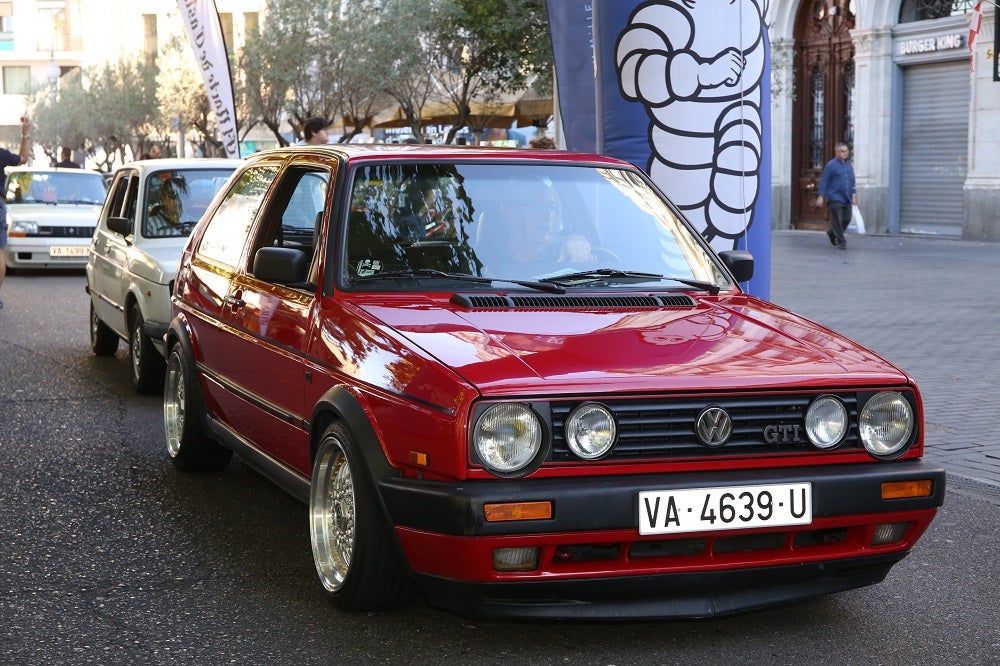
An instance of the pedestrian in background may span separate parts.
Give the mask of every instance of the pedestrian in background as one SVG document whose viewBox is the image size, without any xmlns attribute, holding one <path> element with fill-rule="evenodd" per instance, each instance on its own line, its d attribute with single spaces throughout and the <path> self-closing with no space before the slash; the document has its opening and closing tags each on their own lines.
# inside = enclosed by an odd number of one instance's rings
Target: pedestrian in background
<svg viewBox="0 0 1000 666">
<path fill-rule="evenodd" d="M 19 152 L 15 154 L 4 148 L 0 148 L 0 287 L 6 274 L 6 261 L 5 254 L 8 236 L 7 209 L 5 204 L 6 186 L 6 176 L 5 169 L 9 166 L 16 166 L 27 163 L 30 153 L 30 123 L 27 117 L 21 117 L 21 135 Z M 3 303 L 0 299 L 0 309 L 4 308 Z"/>
<path fill-rule="evenodd" d="M 68 147 L 62 147 L 60 154 L 60 161 L 55 164 L 56 167 L 61 168 L 81 168 L 81 165 L 72 160 L 72 150 Z"/>
<path fill-rule="evenodd" d="M 835 147 L 835 157 L 826 164 L 821 177 L 816 202 L 817 207 L 827 206 L 830 227 L 827 232 L 831 244 L 842 250 L 846 250 L 846 241 L 843 234 L 852 219 L 852 207 L 856 202 L 856 188 L 855 175 L 850 160 L 850 148 L 846 143 L 840 142 Z"/>
<path fill-rule="evenodd" d="M 555 149 L 556 147 L 555 141 L 551 137 L 542 136 L 534 138 L 529 141 L 529 147 L 536 149 Z"/>
<path fill-rule="evenodd" d="M 151 147 L 149 151 L 140 155 L 139 160 L 157 159 L 161 157 L 162 153 L 161 149 L 159 145 L 154 143 Z"/>
<path fill-rule="evenodd" d="M 327 120 L 321 117 L 312 117 L 303 122 L 303 133 L 304 141 L 299 145 L 326 145 L 329 141 L 329 137 L 328 130 L 329 124 Z"/>
</svg>

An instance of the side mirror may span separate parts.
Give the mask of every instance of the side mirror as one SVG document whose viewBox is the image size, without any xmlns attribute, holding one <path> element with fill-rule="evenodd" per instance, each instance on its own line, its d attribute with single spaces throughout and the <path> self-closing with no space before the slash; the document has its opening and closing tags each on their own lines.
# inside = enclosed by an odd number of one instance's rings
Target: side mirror
<svg viewBox="0 0 1000 666">
<path fill-rule="evenodd" d="M 109 217 L 107 220 L 107 225 L 110 230 L 125 237 L 133 233 L 133 227 L 132 222 L 130 219 L 122 217 Z"/>
<path fill-rule="evenodd" d="M 746 282 L 752 278 L 754 270 L 754 261 L 753 257 L 749 252 L 741 250 L 727 250 L 719 253 L 720 258 L 733 275 L 737 282 Z"/>
<path fill-rule="evenodd" d="M 289 285 L 306 282 L 309 264 L 305 252 L 299 249 L 283 247 L 262 247 L 255 253 L 253 265 L 253 274 L 257 279 L 267 282 Z"/>
</svg>

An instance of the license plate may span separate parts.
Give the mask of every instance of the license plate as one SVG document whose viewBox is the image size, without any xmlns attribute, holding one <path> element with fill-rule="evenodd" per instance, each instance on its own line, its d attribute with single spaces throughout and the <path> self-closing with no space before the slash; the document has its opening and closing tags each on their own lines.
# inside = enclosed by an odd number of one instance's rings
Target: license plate
<svg viewBox="0 0 1000 666">
<path fill-rule="evenodd" d="M 639 493 L 638 519 L 640 535 L 666 534 L 808 524 L 812 522 L 811 483 L 797 483 L 657 491 L 644 491 Z"/>
<path fill-rule="evenodd" d="M 86 257 L 89 252 L 89 246 L 53 246 L 49 248 L 49 256 L 58 257 Z"/>
</svg>

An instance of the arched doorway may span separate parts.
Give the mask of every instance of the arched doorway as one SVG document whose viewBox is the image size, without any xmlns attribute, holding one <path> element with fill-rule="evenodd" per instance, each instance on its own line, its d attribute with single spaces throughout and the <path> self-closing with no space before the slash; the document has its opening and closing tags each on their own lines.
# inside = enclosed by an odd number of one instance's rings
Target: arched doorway
<svg viewBox="0 0 1000 666">
<path fill-rule="evenodd" d="M 833 157 L 834 145 L 843 140 L 853 147 L 854 49 L 849 31 L 855 26 L 854 0 L 803 0 L 799 8 L 795 26 L 794 76 L 796 93 L 793 110 L 792 153 L 792 193 L 791 212 L 792 226 L 801 229 L 825 228 L 827 224 L 826 210 L 814 206 L 816 191 L 825 163 Z"/>
</svg>

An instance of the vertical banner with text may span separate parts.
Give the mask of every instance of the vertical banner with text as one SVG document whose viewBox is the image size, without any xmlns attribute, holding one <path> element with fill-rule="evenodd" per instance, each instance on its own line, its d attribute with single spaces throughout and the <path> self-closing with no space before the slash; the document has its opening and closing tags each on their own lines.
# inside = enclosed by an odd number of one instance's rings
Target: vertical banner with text
<svg viewBox="0 0 1000 666">
<path fill-rule="evenodd" d="M 178 8 L 203 78 L 210 105 L 217 122 L 227 157 L 240 157 L 232 80 L 220 20 L 214 0 L 177 0 Z"/>
<path fill-rule="evenodd" d="M 555 65 L 556 86 L 565 145 L 569 150 L 593 153 L 596 149 L 596 126 L 595 69 L 593 47 L 592 18 L 592 0 L 547 0 L 547 11 Z"/>
<path fill-rule="evenodd" d="M 657 185 L 673 200 L 716 250 L 747 249 L 755 256 L 755 274 L 747 289 L 757 297 L 770 298 L 770 64 L 766 20 L 767 0 L 592 0 L 597 107 L 596 149 L 599 153 L 624 159 L 645 169 Z M 586 59 L 586 50 L 578 45 L 578 59 Z"/>
</svg>

